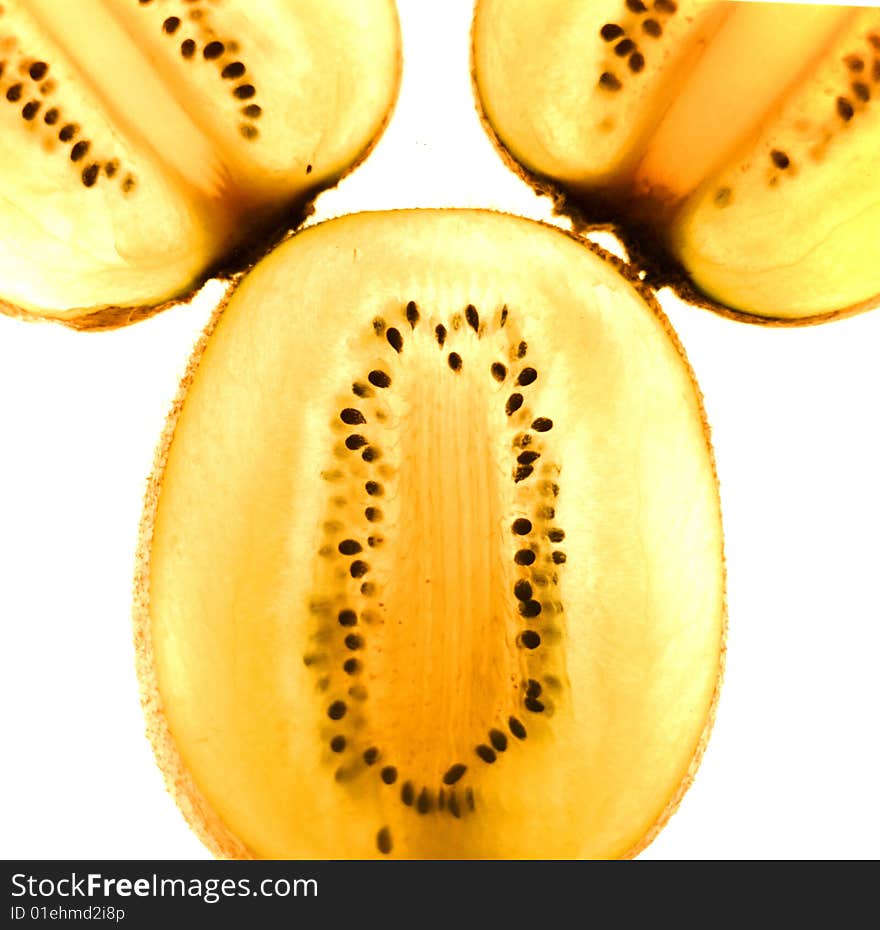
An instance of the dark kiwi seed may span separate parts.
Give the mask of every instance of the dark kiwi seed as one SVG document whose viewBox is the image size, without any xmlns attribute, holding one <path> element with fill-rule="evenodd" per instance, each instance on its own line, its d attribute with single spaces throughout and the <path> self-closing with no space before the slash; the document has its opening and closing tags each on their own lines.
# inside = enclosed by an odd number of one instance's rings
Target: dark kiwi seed
<svg viewBox="0 0 880 930">
<path fill-rule="evenodd" d="M 347 425 L 354 425 L 365 424 L 366 420 L 363 414 L 358 410 L 354 408 L 344 408 L 340 414 L 340 420 Z"/>
<path fill-rule="evenodd" d="M 373 480 L 366 482 L 365 489 L 368 495 L 373 496 L 381 496 L 383 492 L 383 488 L 381 484 Z"/>
<path fill-rule="evenodd" d="M 541 638 L 539 634 L 532 630 L 525 630 L 520 636 L 520 641 L 525 648 L 531 649 L 535 649 L 541 644 Z"/>
<path fill-rule="evenodd" d="M 448 808 L 451 814 L 456 818 L 461 818 L 461 812 L 459 802 L 455 792 L 452 792 L 449 799 Z"/>
<path fill-rule="evenodd" d="M 262 107 L 257 104 L 249 104 L 243 108 L 241 112 L 246 116 L 253 119 L 261 117 L 262 111 Z"/>
<path fill-rule="evenodd" d="M 838 97 L 836 102 L 837 110 L 840 117 L 845 121 L 851 120 L 854 115 L 854 109 L 850 101 L 844 97 Z"/>
<path fill-rule="evenodd" d="M 523 403 L 523 395 L 518 393 L 513 393 L 508 399 L 505 406 L 505 410 L 508 416 L 509 416 L 519 410 Z"/>
<path fill-rule="evenodd" d="M 553 428 L 553 422 L 551 419 L 544 417 L 540 417 L 533 421 L 532 426 L 533 429 L 538 432 L 546 432 Z"/>
<path fill-rule="evenodd" d="M 451 786 L 457 783 L 465 773 L 467 768 L 464 764 L 456 763 L 447 770 L 443 777 L 443 783 L 448 786 Z"/>
<path fill-rule="evenodd" d="M 242 100 L 252 98 L 256 93 L 256 88 L 251 84 L 248 83 L 237 86 L 233 92 L 235 97 Z"/>
<path fill-rule="evenodd" d="M 392 851 L 393 845 L 390 829 L 387 826 L 380 829 L 377 834 L 377 847 L 382 854 L 387 855 Z"/>
<path fill-rule="evenodd" d="M 350 450 L 354 451 L 359 449 L 368 444 L 368 441 L 365 437 L 359 434 L 354 434 L 347 437 L 345 441 L 345 446 Z"/>
<path fill-rule="evenodd" d="M 340 720 L 346 715 L 347 707 L 345 703 L 337 700 L 330 704 L 327 711 L 329 717 L 333 720 Z"/>
<path fill-rule="evenodd" d="M 517 518 L 512 525 L 512 532 L 517 535 L 526 535 L 532 531 L 532 522 L 526 518 Z"/>
<path fill-rule="evenodd" d="M 531 697 L 527 697 L 524 702 L 525 707 L 531 712 L 536 713 L 540 713 L 545 710 L 545 706 L 541 701 L 536 698 Z"/>
<path fill-rule="evenodd" d="M 87 153 L 90 147 L 90 143 L 86 140 L 79 140 L 73 147 L 70 154 L 70 160 L 74 162 L 81 160 Z"/>
<path fill-rule="evenodd" d="M 392 785 L 396 782 L 398 775 L 396 767 L 392 766 L 384 766 L 380 772 L 380 776 L 384 784 L 388 785 Z"/>
<path fill-rule="evenodd" d="M 417 305 L 414 301 L 408 301 L 405 312 L 406 318 L 413 329 L 418 322 L 420 317 Z"/>
<path fill-rule="evenodd" d="M 411 782 L 408 781 L 403 784 L 401 791 L 401 799 L 404 804 L 408 806 L 412 806 L 415 799 L 415 793 L 414 788 Z"/>
<path fill-rule="evenodd" d="M 629 10 L 635 13 L 642 13 L 647 12 L 648 9 L 643 0 L 626 0 L 626 5 Z"/>
<path fill-rule="evenodd" d="M 472 305 L 468 305 L 465 312 L 465 317 L 468 324 L 476 333 L 479 329 L 479 316 L 476 308 Z"/>
<path fill-rule="evenodd" d="M 508 727 L 510 731 L 517 739 L 522 740 L 526 739 L 527 735 L 527 731 L 524 725 L 515 716 L 510 716 L 508 722 Z"/>
<path fill-rule="evenodd" d="M 491 371 L 493 378 L 499 382 L 503 382 L 506 376 L 506 367 L 502 364 L 497 362 L 492 364 Z"/>
<path fill-rule="evenodd" d="M 514 559 L 516 564 L 528 566 L 533 564 L 536 560 L 536 556 L 535 552 L 529 549 L 521 549 L 515 554 Z"/>
<path fill-rule="evenodd" d="M 356 658 L 349 658 L 343 664 L 343 669 L 347 674 L 352 675 L 357 674 L 361 668 L 361 663 Z"/>
<path fill-rule="evenodd" d="M 654 9 L 664 13 L 673 14 L 678 10 L 678 6 L 675 0 L 654 0 Z"/>
<path fill-rule="evenodd" d="M 46 111 L 43 118 L 45 125 L 54 125 L 58 121 L 60 114 L 57 108 L 53 107 Z"/>
<path fill-rule="evenodd" d="M 41 102 L 31 100 L 22 108 L 22 115 L 24 119 L 29 121 L 35 118 L 41 106 Z"/>
<path fill-rule="evenodd" d="M 500 327 L 505 327 L 509 312 L 508 308 L 505 304 L 501 309 L 500 318 Z"/>
<path fill-rule="evenodd" d="M 609 23 L 603 25 L 600 31 L 601 38 L 607 42 L 610 42 L 624 35 L 624 29 L 617 24 Z"/>
<path fill-rule="evenodd" d="M 526 367 L 521 371 L 517 381 L 518 384 L 522 386 L 526 386 L 533 383 L 537 378 L 537 371 L 531 367 Z"/>
<path fill-rule="evenodd" d="M 607 71 L 602 73 L 599 79 L 599 86 L 610 91 L 619 91 L 623 85 L 617 76 L 610 72 Z"/>
<path fill-rule="evenodd" d="M 78 130 L 78 127 L 74 124 L 65 124 L 59 132 L 58 136 L 60 141 L 65 142 L 69 141 L 74 137 Z"/>
<path fill-rule="evenodd" d="M 338 614 L 338 621 L 341 626 L 346 627 L 351 627 L 357 625 L 357 616 L 354 610 L 348 609 L 343 609 Z"/>
<path fill-rule="evenodd" d="M 533 591 L 531 584 L 526 579 L 519 579 L 514 586 L 514 593 L 516 598 L 521 601 L 528 601 L 531 599 Z"/>
<path fill-rule="evenodd" d="M 645 33 L 654 38 L 659 38 L 662 34 L 662 26 L 657 20 L 651 19 L 647 19 L 642 24 L 642 28 Z"/>
<path fill-rule="evenodd" d="M 775 149 L 771 151 L 770 156 L 773 162 L 776 167 L 783 170 L 788 168 L 790 164 L 789 156 L 785 152 Z"/>
<path fill-rule="evenodd" d="M 620 57 L 624 57 L 628 55 L 636 49 L 636 45 L 634 41 L 628 38 L 625 38 L 616 44 L 614 48 L 615 54 Z"/>
<path fill-rule="evenodd" d="M 378 460 L 381 456 L 379 450 L 369 445 L 362 453 L 362 458 L 364 461 L 369 463 Z"/>
<path fill-rule="evenodd" d="M 391 326 L 386 333 L 386 339 L 391 346 L 398 354 L 402 352 L 403 346 L 403 339 L 399 330 Z"/>
<path fill-rule="evenodd" d="M 360 553 L 362 550 L 361 544 L 352 539 L 346 539 L 339 543 L 338 548 L 340 553 L 347 555 L 352 555 Z"/>
<path fill-rule="evenodd" d="M 869 102 L 871 95 L 868 85 L 861 81 L 856 81 L 850 86 L 856 98 L 863 102 Z"/>
<path fill-rule="evenodd" d="M 628 66 L 633 73 L 639 73 L 645 68 L 645 59 L 642 52 L 634 51 L 628 60 Z"/>
<path fill-rule="evenodd" d="M 172 16 L 165 19 L 163 23 L 163 30 L 166 34 L 171 35 L 179 28 L 181 21 L 177 16 Z"/>
<path fill-rule="evenodd" d="M 462 366 L 462 361 L 461 356 L 457 353 L 453 352 L 448 355 L 448 366 L 455 372 L 461 371 Z"/>
<path fill-rule="evenodd" d="M 498 752 L 502 752 L 506 751 L 508 744 L 507 736 L 501 731 L 497 729 L 491 729 L 489 733 L 489 737 L 493 748 Z"/>
<path fill-rule="evenodd" d="M 96 183 L 100 170 L 100 166 L 96 163 L 92 163 L 83 170 L 81 176 L 83 185 L 87 187 L 92 187 Z"/>
<path fill-rule="evenodd" d="M 469 787 L 465 791 L 465 796 L 468 807 L 471 811 L 475 811 L 475 800 L 473 788 Z"/>
<path fill-rule="evenodd" d="M 362 594 L 366 596 L 370 596 L 374 595 L 376 590 L 375 585 L 369 582 L 364 582 L 361 586 L 360 590 Z"/>
<path fill-rule="evenodd" d="M 447 330 L 442 324 L 438 324 L 435 329 L 435 334 L 438 344 L 442 348 L 445 342 L 447 334 Z"/>
<path fill-rule="evenodd" d="M 23 87 L 21 83 L 17 83 L 12 85 L 7 89 L 6 98 L 9 102 L 16 102 L 21 99 Z"/>
<path fill-rule="evenodd" d="M 187 39 L 182 42 L 180 47 L 181 55 L 185 58 L 191 58 L 195 54 L 196 48 L 196 43 L 191 39 Z"/>
<path fill-rule="evenodd" d="M 556 564 L 564 564 L 567 559 L 566 553 L 557 550 L 552 553 L 552 561 Z"/>
<path fill-rule="evenodd" d="M 203 57 L 208 60 L 213 60 L 223 55 L 226 49 L 224 43 L 217 40 L 213 40 L 206 45 L 203 50 Z"/>
<path fill-rule="evenodd" d="M 416 804 L 417 811 L 421 814 L 426 814 L 430 812 L 432 808 L 432 801 L 430 793 L 424 786 L 419 794 Z"/>
<path fill-rule="evenodd" d="M 223 69 L 220 76 L 225 79 L 235 79 L 240 77 L 245 74 L 246 68 L 242 62 L 237 61 L 228 64 Z"/>
<path fill-rule="evenodd" d="M 475 748 L 475 752 L 482 761 L 488 764 L 491 764 L 495 762 L 497 758 L 496 752 L 489 746 L 485 744 L 480 744 Z"/>
<path fill-rule="evenodd" d="M 357 634 L 352 633 L 345 636 L 345 644 L 348 649 L 354 651 L 361 649 L 363 646 L 363 638 Z"/>
<path fill-rule="evenodd" d="M 331 750 L 336 753 L 340 753 L 344 751 L 346 747 L 346 740 L 344 736 L 338 735 L 331 740 L 330 745 Z"/>
<path fill-rule="evenodd" d="M 548 531 L 548 538 L 553 542 L 559 542 L 563 541 L 565 537 L 565 532 L 561 529 L 555 528 Z"/>
<path fill-rule="evenodd" d="M 373 395 L 372 389 L 369 386 L 359 382 L 354 382 L 352 385 L 352 391 L 356 396 L 363 397 L 369 397 Z"/>
<path fill-rule="evenodd" d="M 390 386 L 391 382 L 390 376 L 386 373 L 380 370 L 374 370 L 369 373 L 368 378 L 369 382 L 375 386 L 381 388 L 386 388 Z"/>
<path fill-rule="evenodd" d="M 532 465 L 520 465 L 515 469 L 514 478 L 515 483 L 518 483 L 530 477 L 534 470 Z"/>
<path fill-rule="evenodd" d="M 371 766 L 375 764 L 379 756 L 379 751 L 377 747 L 370 747 L 364 751 L 362 758 L 366 765 Z"/>
<path fill-rule="evenodd" d="M 520 359 L 524 358 L 527 353 L 528 346 L 525 341 L 520 341 L 517 347 L 516 353 L 516 357 Z"/>
<path fill-rule="evenodd" d="M 28 72 L 31 79 L 38 81 L 44 78 L 49 69 L 47 63 L 40 61 L 36 61 L 31 64 Z"/>
<path fill-rule="evenodd" d="M 534 679 L 528 679 L 526 686 L 526 693 L 528 697 L 536 697 L 540 696 L 542 689 L 541 683 Z"/>
<path fill-rule="evenodd" d="M 519 604 L 519 612 L 523 617 L 532 618 L 541 614 L 542 608 L 540 602 L 533 600 L 528 600 Z"/>
<path fill-rule="evenodd" d="M 376 522 L 382 519 L 383 514 L 380 509 L 373 507 L 367 507 L 364 512 L 366 519 L 371 522 Z"/>
<path fill-rule="evenodd" d="M 522 465 L 531 465 L 540 457 L 540 453 L 533 451 L 524 451 L 518 455 L 517 462 Z"/>
</svg>

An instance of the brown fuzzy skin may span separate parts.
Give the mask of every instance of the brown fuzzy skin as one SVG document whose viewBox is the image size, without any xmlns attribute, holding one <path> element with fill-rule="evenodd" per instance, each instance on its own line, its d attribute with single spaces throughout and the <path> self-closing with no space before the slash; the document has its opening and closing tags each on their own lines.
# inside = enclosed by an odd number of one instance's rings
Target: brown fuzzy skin
<svg viewBox="0 0 880 930">
<path fill-rule="evenodd" d="M 553 213 L 570 219 L 579 238 L 584 239 L 590 232 L 610 232 L 618 238 L 632 258 L 636 273 L 645 272 L 643 282 L 656 290 L 668 285 L 686 304 L 711 311 L 727 318 L 764 327 L 787 328 L 810 326 L 847 318 L 880 307 L 880 292 L 862 302 L 833 311 L 800 318 L 772 317 L 747 312 L 713 300 L 698 289 L 683 266 L 660 249 L 651 248 L 650 239 L 619 220 L 607 219 L 607 207 L 574 196 L 562 184 L 547 176 L 528 169 L 518 161 L 498 135 L 484 108 L 476 72 L 476 25 L 478 1 L 471 22 L 470 49 L 470 77 L 475 106 L 481 123 L 505 165 L 517 175 L 539 195 L 549 197 L 553 202 Z"/>
<path fill-rule="evenodd" d="M 192 829 L 216 858 L 251 859 L 258 858 L 232 832 L 212 808 L 187 770 L 168 726 L 159 692 L 153 660 L 150 615 L 150 558 L 154 528 L 168 455 L 186 398 L 207 347 L 232 295 L 232 290 L 213 313 L 195 346 L 168 417 L 154 457 L 154 467 L 148 482 L 140 525 L 136 559 L 133 618 L 136 661 L 142 704 L 147 723 L 147 734 L 169 791 Z M 674 345 L 695 393 L 717 494 L 719 522 L 722 516 L 717 468 L 702 394 L 684 349 L 653 291 L 639 279 L 633 267 L 590 241 L 545 222 L 530 220 L 493 210 L 456 210 L 449 208 L 449 212 L 481 214 L 491 213 L 548 228 L 565 235 L 610 263 L 640 294 Z M 698 769 L 714 725 L 725 666 L 728 623 L 726 589 L 726 562 L 722 547 L 723 592 L 721 641 L 715 687 L 699 742 L 687 771 L 666 806 L 640 840 L 629 848 L 620 858 L 633 859 L 652 842 L 678 808 Z M 404 215 L 419 211 L 397 210 L 390 212 Z"/>
<path fill-rule="evenodd" d="M 151 317 L 163 311 L 189 302 L 207 281 L 214 278 L 231 285 L 283 241 L 295 233 L 314 212 L 314 202 L 321 193 L 336 186 L 367 159 L 383 135 L 398 103 L 403 69 L 402 43 L 397 19 L 398 47 L 391 105 L 372 137 L 346 170 L 307 191 L 302 198 L 283 212 L 282 217 L 257 238 L 257 243 L 240 247 L 233 255 L 206 269 L 198 281 L 192 282 L 178 295 L 157 305 L 125 306 L 110 305 L 88 308 L 74 308 L 63 312 L 69 315 L 58 317 L 33 311 L 0 299 L 0 314 L 27 321 L 59 323 L 74 330 L 95 332 L 118 329 Z"/>
</svg>

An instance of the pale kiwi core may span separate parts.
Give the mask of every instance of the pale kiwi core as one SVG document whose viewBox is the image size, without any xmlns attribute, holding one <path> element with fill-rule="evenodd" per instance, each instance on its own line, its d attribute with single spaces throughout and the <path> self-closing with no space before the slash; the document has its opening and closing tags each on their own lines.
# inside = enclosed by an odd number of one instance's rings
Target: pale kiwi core
<svg viewBox="0 0 880 930">
<path fill-rule="evenodd" d="M 659 315 L 613 268 L 568 236 L 531 222 L 486 213 L 417 211 L 347 217 L 302 233 L 255 268 L 219 317 L 173 418 L 145 516 L 138 608 L 141 670 L 156 751 L 186 815 L 212 848 L 223 855 L 269 857 L 531 858 L 629 855 L 649 841 L 690 783 L 715 707 L 723 647 L 723 565 L 717 490 L 702 410 L 688 367 Z"/>
</svg>

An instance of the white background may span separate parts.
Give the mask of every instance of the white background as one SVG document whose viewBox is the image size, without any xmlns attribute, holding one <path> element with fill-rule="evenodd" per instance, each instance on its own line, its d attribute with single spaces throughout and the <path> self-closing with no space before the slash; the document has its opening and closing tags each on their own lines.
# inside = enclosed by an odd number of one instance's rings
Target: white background
<svg viewBox="0 0 880 930">
<path fill-rule="evenodd" d="M 729 579 L 729 657 L 716 728 L 693 789 L 644 858 L 877 857 L 880 848 L 877 664 L 880 656 L 880 429 L 880 311 L 818 327 L 783 331 L 743 325 L 662 298 L 697 373 L 713 429 L 725 516 Z M 165 791 L 144 735 L 130 637 L 131 578 L 141 502 L 155 444 L 188 355 L 220 289 L 214 282 L 196 302 L 115 333 L 87 334 L 0 318 L 0 703 L 3 719 L 0 854 L 3 858 L 208 858 Z M 392 123 L 368 162 L 318 202 L 318 218 L 359 210 L 414 206 L 482 206 L 549 219 L 549 206 L 504 166 L 480 126 L 471 97 L 468 56 L 469 2 L 400 0 L 405 44 L 404 84 Z"/>
</svg>

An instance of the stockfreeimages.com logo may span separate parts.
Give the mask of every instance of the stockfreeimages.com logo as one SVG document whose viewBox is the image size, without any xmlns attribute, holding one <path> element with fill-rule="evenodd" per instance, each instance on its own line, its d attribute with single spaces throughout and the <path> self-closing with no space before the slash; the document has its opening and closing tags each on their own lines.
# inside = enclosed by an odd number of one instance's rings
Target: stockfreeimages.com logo
<svg viewBox="0 0 880 930">
<path fill-rule="evenodd" d="M 256 881 L 245 878 L 232 879 L 166 878 L 154 874 L 133 879 L 106 877 L 100 873 L 72 874 L 59 879 L 38 877 L 20 872 L 12 876 L 12 898 L 97 898 L 107 901 L 134 897 L 149 898 L 198 898 L 208 904 L 216 903 L 225 898 L 252 897 L 318 897 L 317 879 L 287 878 L 267 878 Z"/>
</svg>

